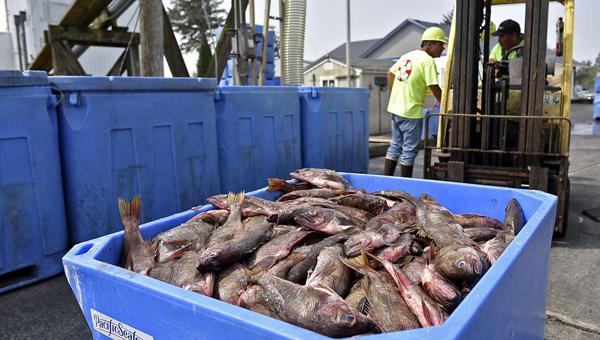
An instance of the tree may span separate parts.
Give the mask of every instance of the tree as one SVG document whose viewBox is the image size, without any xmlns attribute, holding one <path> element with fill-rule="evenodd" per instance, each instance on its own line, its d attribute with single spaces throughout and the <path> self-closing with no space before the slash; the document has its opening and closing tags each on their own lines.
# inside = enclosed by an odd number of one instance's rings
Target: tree
<svg viewBox="0 0 600 340">
<path fill-rule="evenodd" d="M 443 20 L 438 24 L 442 25 L 446 24 L 447 25 L 451 25 L 452 23 L 453 16 L 454 12 L 454 10 L 450 10 L 447 14 L 443 14 Z"/>
<path fill-rule="evenodd" d="M 202 42 L 201 44 L 199 56 L 197 64 L 197 72 L 198 76 L 206 74 L 207 69 L 209 65 L 210 60 L 212 56 L 211 50 L 209 44 L 206 42 Z"/>
<path fill-rule="evenodd" d="M 586 63 L 589 67 L 581 70 L 576 74 L 576 79 L 582 87 L 584 89 L 591 89 L 594 87 L 594 83 L 595 79 L 600 71 L 600 52 L 597 57 L 593 66 L 591 61 L 587 61 Z"/>
<path fill-rule="evenodd" d="M 179 33 L 182 37 L 181 49 L 185 52 L 198 51 L 201 49 L 202 43 L 209 43 L 209 37 L 213 34 L 209 30 L 209 26 L 205 18 L 203 4 L 204 3 L 206 7 L 206 13 L 210 23 L 210 27 L 214 30 L 219 27 L 223 26 L 225 19 L 225 11 L 222 5 L 224 0 L 175 0 L 174 7 L 168 10 L 168 15 L 175 32 Z"/>
</svg>

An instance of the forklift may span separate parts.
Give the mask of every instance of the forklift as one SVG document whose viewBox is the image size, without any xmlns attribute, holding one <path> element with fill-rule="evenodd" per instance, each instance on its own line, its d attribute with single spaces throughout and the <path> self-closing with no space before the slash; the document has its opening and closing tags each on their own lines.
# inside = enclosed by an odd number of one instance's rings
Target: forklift
<svg viewBox="0 0 600 340">
<path fill-rule="evenodd" d="M 425 145 L 424 178 L 429 179 L 538 190 L 557 195 L 558 203 L 553 237 L 564 237 L 567 229 L 570 183 L 568 177 L 571 122 L 570 118 L 572 71 L 574 0 L 555 0 L 564 6 L 564 15 L 557 23 L 557 56 L 562 56 L 562 77 L 553 76 L 555 58 L 546 57 L 549 4 L 550 0 L 457 0 L 449 39 L 446 68 L 439 114 L 430 114 L 425 121 L 426 137 L 429 132 L 429 117 L 439 116 L 437 143 Z M 515 46 L 498 62 L 489 62 L 491 13 L 494 6 L 525 4 L 525 23 L 522 46 Z M 512 49 L 517 50 L 517 57 L 507 59 Z"/>
</svg>

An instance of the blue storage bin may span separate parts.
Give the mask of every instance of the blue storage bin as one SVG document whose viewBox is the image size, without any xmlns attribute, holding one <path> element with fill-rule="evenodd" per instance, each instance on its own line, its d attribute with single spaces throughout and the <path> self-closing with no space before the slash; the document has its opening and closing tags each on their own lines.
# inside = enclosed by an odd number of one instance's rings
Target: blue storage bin
<svg viewBox="0 0 600 340">
<path fill-rule="evenodd" d="M 190 78 L 94 77 L 50 77 L 52 84 L 61 90 L 64 98 L 58 110 L 61 154 L 69 236 L 71 243 L 78 243 L 123 229 L 118 211 L 118 197 L 131 198 L 136 195 L 142 194 L 142 223 L 169 216 L 205 202 L 205 199 L 220 192 L 213 95 L 216 84 L 214 79 Z"/>
<path fill-rule="evenodd" d="M 302 118 L 302 165 L 306 168 L 325 168 L 339 171 L 363 173 L 367 172 L 369 160 L 368 142 L 369 138 L 369 93 L 367 88 L 304 87 L 299 87 L 300 103 Z"/>
<path fill-rule="evenodd" d="M 454 213 L 479 213 L 503 220 L 505 207 L 513 196 L 519 201 L 528 222 L 502 255 L 442 326 L 368 336 L 363 339 L 479 339 L 492 337 L 496 339 L 520 339 L 543 338 L 544 332 L 550 249 L 556 211 L 557 197 L 538 191 L 371 175 L 343 174 L 354 186 L 368 191 L 394 189 L 407 191 L 418 197 L 423 192 L 428 193 Z M 117 266 L 123 242 L 123 231 L 77 245 L 63 258 L 66 275 L 96 340 L 105 338 L 100 330 L 109 321 L 132 331 L 137 330 L 158 339 L 324 339 L 330 338 L 293 325 L 137 274 Z M 141 231 L 144 238 L 150 238 L 163 231 L 176 227 L 198 213 L 213 208 L 207 205 L 199 211 L 189 211 L 143 225 Z M 263 190 L 248 194 L 274 200 L 280 193 Z M 123 297 L 127 297 L 127 303 L 123 303 Z"/>
<path fill-rule="evenodd" d="M 61 259 L 67 251 L 68 240 L 60 165 L 55 98 L 48 86 L 47 74 L 43 71 L 0 71 L 0 293 L 37 281 L 62 272 Z"/>
<path fill-rule="evenodd" d="M 594 119 L 600 119 L 600 94 L 595 94 L 594 99 L 594 108 L 593 115 Z"/>
<path fill-rule="evenodd" d="M 218 139 L 218 148 L 221 188 L 223 192 L 247 190 L 254 190 L 264 186 L 268 178 L 288 178 L 291 172 L 302 167 L 300 111 L 297 88 L 290 87 L 229 86 L 218 88 L 215 92 L 215 104 Z"/>
<path fill-rule="evenodd" d="M 600 77 L 596 77 L 595 80 L 595 93 L 600 93 Z"/>
<path fill-rule="evenodd" d="M 438 128 L 439 116 L 434 115 L 427 119 L 430 113 L 440 113 L 439 109 L 423 109 L 423 119 L 422 138 L 423 140 L 429 137 L 437 138 L 438 130 Z M 428 136 L 425 135 L 426 131 L 426 124 L 428 120 L 429 124 Z"/>
</svg>

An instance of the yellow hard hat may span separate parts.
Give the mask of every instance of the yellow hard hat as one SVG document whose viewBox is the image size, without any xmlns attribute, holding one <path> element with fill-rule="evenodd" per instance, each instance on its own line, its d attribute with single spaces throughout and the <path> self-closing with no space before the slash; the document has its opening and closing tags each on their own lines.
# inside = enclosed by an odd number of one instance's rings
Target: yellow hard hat
<svg viewBox="0 0 600 340">
<path fill-rule="evenodd" d="M 497 29 L 495 24 L 493 23 L 495 22 L 490 21 L 490 34 L 488 34 L 488 35 L 490 39 L 493 38 L 492 35 L 496 30 Z M 483 41 L 485 38 L 486 34 L 485 28 L 482 32 L 480 40 Z"/>
<path fill-rule="evenodd" d="M 444 43 L 447 44 L 447 43 L 444 31 L 438 27 L 430 27 L 424 31 L 421 41 L 439 41 Z"/>
</svg>

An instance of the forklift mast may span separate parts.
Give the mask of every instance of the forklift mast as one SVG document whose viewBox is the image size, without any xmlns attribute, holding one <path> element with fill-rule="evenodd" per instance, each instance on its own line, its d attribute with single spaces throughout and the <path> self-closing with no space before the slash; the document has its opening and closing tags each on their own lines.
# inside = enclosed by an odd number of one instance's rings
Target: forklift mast
<svg viewBox="0 0 600 340">
<path fill-rule="evenodd" d="M 549 0 L 459 0 L 456 4 L 449 41 L 446 71 L 443 87 L 437 145 L 425 145 L 425 178 L 540 190 L 557 195 L 559 199 L 554 236 L 561 237 L 566 233 L 569 189 L 568 172 L 568 156 L 570 137 L 570 101 L 572 68 L 574 0 L 555 1 L 565 5 L 564 21 L 560 18 L 560 44 L 556 47 L 562 47 L 563 66 L 561 82 L 549 84 L 547 74 L 552 72 L 552 63 L 547 62 L 546 49 L 549 9 Z M 489 64 L 490 38 L 491 14 L 495 5 L 525 3 L 525 23 L 522 47 L 515 46 L 519 56 Z M 429 116 L 425 124 L 428 131 Z M 432 157 L 437 157 L 439 161 L 433 162 Z M 483 39 L 483 49 L 479 46 Z"/>
</svg>

